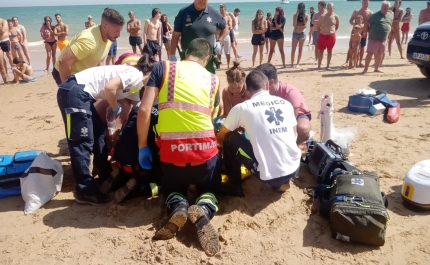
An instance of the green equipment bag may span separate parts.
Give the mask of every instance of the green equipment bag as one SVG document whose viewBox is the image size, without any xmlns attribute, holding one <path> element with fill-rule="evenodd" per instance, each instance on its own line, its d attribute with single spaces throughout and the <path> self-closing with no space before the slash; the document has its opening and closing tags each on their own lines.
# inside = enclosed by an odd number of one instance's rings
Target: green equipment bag
<svg viewBox="0 0 430 265">
<path fill-rule="evenodd" d="M 338 175 L 334 176 L 334 182 L 330 190 L 330 200 L 325 202 L 327 211 L 329 209 L 329 214 L 331 222 L 331 229 L 333 238 L 344 241 L 380 246 L 384 245 L 385 241 L 385 235 L 389 220 L 388 212 L 386 211 L 387 201 L 384 202 L 383 194 L 380 190 L 380 185 L 378 175 L 374 172 L 365 172 L 353 171 L 355 172 L 340 171 Z"/>
</svg>

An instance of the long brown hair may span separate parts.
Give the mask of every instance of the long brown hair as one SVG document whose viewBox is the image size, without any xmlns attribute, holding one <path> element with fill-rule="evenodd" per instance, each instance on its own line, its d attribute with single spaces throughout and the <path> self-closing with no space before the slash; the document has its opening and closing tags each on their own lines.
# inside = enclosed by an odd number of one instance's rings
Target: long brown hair
<svg viewBox="0 0 430 265">
<path fill-rule="evenodd" d="M 263 20 L 264 22 L 264 17 L 263 17 L 264 15 L 262 10 L 260 9 L 258 9 L 256 13 L 255 18 L 252 22 L 253 25 L 255 29 L 263 29 L 264 25 Z M 260 19 L 258 19 L 258 15 L 261 13 L 262 14 L 262 18 Z"/>
</svg>

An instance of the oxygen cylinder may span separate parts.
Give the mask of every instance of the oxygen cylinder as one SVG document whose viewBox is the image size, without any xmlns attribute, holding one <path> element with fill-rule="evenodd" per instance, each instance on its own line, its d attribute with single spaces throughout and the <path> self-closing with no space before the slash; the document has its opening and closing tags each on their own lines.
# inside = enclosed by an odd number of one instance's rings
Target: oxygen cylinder
<svg viewBox="0 0 430 265">
<path fill-rule="evenodd" d="M 333 104 L 333 94 L 325 94 L 327 95 L 322 95 L 321 100 L 321 108 L 319 113 L 321 121 L 321 131 L 320 133 L 321 137 L 320 141 L 324 143 L 332 138 L 332 133 L 334 132 L 333 119 L 333 113 L 334 109 Z"/>
</svg>

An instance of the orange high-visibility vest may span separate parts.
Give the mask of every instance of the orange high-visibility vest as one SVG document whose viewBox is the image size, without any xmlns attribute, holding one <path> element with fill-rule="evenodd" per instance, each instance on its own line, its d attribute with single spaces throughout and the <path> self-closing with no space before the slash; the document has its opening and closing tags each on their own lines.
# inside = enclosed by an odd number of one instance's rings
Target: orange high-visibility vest
<svg viewBox="0 0 430 265">
<path fill-rule="evenodd" d="M 156 129 L 158 136 L 157 142 L 160 148 L 160 158 L 161 162 L 177 164 L 194 163 L 202 163 L 214 157 L 218 152 L 218 148 L 211 117 L 212 112 L 214 108 L 215 99 L 219 88 L 219 81 L 218 77 L 210 73 L 203 67 L 197 63 L 192 61 L 183 61 L 173 62 L 165 61 L 165 76 L 158 97 L 158 106 L 159 114 Z"/>
</svg>

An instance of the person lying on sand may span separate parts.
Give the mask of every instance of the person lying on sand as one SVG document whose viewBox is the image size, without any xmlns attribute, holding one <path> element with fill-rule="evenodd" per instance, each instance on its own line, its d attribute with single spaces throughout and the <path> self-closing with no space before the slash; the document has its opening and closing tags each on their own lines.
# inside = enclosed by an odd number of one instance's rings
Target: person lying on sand
<svg viewBox="0 0 430 265">
<path fill-rule="evenodd" d="M 13 81 L 15 85 L 20 84 L 19 82 L 19 78 L 27 82 L 34 82 L 37 80 L 36 79 L 33 75 L 33 68 L 22 59 L 16 58 L 14 58 L 13 61 L 14 66 L 12 68 L 14 79 Z"/>
</svg>

